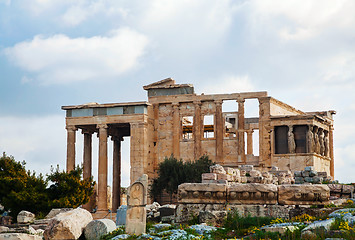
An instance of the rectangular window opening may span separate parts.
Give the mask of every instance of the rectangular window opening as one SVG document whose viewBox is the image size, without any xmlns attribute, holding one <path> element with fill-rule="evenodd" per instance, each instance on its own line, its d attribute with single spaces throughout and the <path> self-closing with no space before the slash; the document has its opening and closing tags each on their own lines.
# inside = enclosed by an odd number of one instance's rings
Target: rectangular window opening
<svg viewBox="0 0 355 240">
<path fill-rule="evenodd" d="M 232 139 L 236 138 L 236 130 L 238 127 L 238 114 L 236 113 L 226 113 L 224 114 L 225 118 L 225 138 L 229 138 Z"/>
<path fill-rule="evenodd" d="M 275 153 L 278 154 L 287 154 L 288 152 L 288 127 L 286 126 L 279 126 L 275 127 Z"/>
<path fill-rule="evenodd" d="M 214 130 L 214 115 L 205 115 L 204 118 L 204 138 L 214 138 L 215 135 Z"/>
<path fill-rule="evenodd" d="M 193 116 L 184 116 L 186 117 L 182 117 L 182 122 L 181 120 L 182 126 L 182 132 L 183 134 L 182 139 L 185 140 L 193 139 Z"/>
<path fill-rule="evenodd" d="M 294 125 L 293 130 L 295 141 L 296 147 L 295 152 L 298 153 L 306 153 L 306 138 L 307 126 L 305 125 L 298 125 L 300 126 L 295 126 Z"/>
</svg>

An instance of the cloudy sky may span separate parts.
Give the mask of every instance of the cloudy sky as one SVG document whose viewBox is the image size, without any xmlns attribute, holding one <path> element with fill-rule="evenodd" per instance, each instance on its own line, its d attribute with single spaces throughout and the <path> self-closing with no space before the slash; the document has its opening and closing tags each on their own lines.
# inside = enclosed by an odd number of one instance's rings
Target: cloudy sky
<svg viewBox="0 0 355 240">
<path fill-rule="evenodd" d="M 172 76 L 178 83 L 193 83 L 197 93 L 210 93 L 256 91 L 267 91 L 270 95 L 303 111 L 326 110 L 333 109 L 337 111 L 335 118 L 335 177 L 343 182 L 355 182 L 355 92 L 355 0 L 287 0 L 253 0 L 247 1 L 225 0 L 178 0 L 174 1 L 152 0 L 148 1 L 134 0 L 0 0 L 0 151 L 14 156 L 16 160 L 26 160 L 28 169 L 44 173 L 49 172 L 50 166 L 58 164 L 65 169 L 66 145 L 65 115 L 60 106 L 96 102 L 101 103 L 146 100 L 146 93 L 141 86 Z M 123 152 L 123 185 L 128 185 L 128 150 Z M 78 134 L 77 157 L 79 161 L 82 153 L 82 136 Z M 129 145 L 129 139 L 125 139 L 124 146 Z"/>
</svg>

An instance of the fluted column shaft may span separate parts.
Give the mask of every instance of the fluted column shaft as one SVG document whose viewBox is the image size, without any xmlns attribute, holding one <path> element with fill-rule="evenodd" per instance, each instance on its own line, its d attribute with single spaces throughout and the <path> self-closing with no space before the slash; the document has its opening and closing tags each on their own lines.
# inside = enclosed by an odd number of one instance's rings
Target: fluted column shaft
<svg viewBox="0 0 355 240">
<path fill-rule="evenodd" d="M 255 132 L 251 129 L 247 131 L 247 153 L 248 155 L 252 155 L 253 153 L 253 132 Z"/>
<path fill-rule="evenodd" d="M 90 178 L 92 174 L 92 133 L 90 132 L 84 132 L 83 130 L 84 138 L 84 142 L 83 161 L 83 178 L 86 179 Z"/>
<path fill-rule="evenodd" d="M 66 127 L 67 131 L 67 163 L 66 168 L 67 172 L 69 172 L 75 168 L 75 148 L 76 136 L 76 132 L 77 128 L 74 126 L 68 126 Z"/>
<path fill-rule="evenodd" d="M 245 123 L 244 116 L 244 104 L 245 100 L 243 99 L 239 99 L 237 100 L 238 104 L 238 154 L 241 158 L 242 162 L 244 162 L 246 161 L 245 154 L 245 141 L 244 136 L 245 126 L 244 121 Z"/>
<path fill-rule="evenodd" d="M 174 103 L 172 104 L 173 108 L 173 154 L 175 158 L 179 159 L 180 157 L 180 127 L 181 129 L 180 123 L 179 104 L 180 103 Z"/>
<path fill-rule="evenodd" d="M 120 202 L 121 188 L 121 141 L 121 137 L 113 137 L 113 177 L 112 182 L 113 180 L 112 187 L 112 208 L 113 212 L 116 212 L 118 208 L 121 204 Z"/>
<path fill-rule="evenodd" d="M 222 164 L 224 163 L 223 154 L 223 143 L 224 125 L 222 111 L 222 101 L 215 101 L 216 110 L 215 111 L 215 127 L 216 147 L 216 159 L 218 163 Z"/>
<path fill-rule="evenodd" d="M 99 131 L 99 154 L 98 175 L 98 204 L 97 202 L 98 211 L 105 211 L 108 209 L 107 202 L 107 177 L 108 169 L 107 148 L 107 125 L 105 124 L 101 124 L 103 125 L 98 125 Z"/>
<path fill-rule="evenodd" d="M 202 133 L 203 123 L 201 120 L 201 103 L 200 101 L 196 101 L 195 103 L 194 101 L 194 107 L 195 109 L 193 123 L 193 129 L 194 147 L 194 159 L 199 159 L 201 156 L 201 147 Z"/>
</svg>

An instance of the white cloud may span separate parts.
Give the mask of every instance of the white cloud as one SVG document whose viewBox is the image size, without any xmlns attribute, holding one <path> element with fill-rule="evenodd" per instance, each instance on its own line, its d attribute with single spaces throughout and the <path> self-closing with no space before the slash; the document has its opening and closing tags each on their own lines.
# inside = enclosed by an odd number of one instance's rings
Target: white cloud
<svg viewBox="0 0 355 240">
<path fill-rule="evenodd" d="M 65 159 L 66 155 L 65 146 L 66 138 L 64 126 L 65 126 L 65 121 L 63 116 L 57 115 L 52 116 L 32 117 L 0 117 L 1 128 L 0 129 L 0 151 L 5 152 L 9 155 L 13 155 L 17 161 L 25 160 L 27 163 L 27 169 L 34 170 L 38 173 L 48 173 L 51 165 L 56 166 L 58 163 L 63 170 L 65 167 Z"/>
<path fill-rule="evenodd" d="M 58 84 L 90 80 L 101 80 L 116 77 L 135 68 L 139 62 L 139 58 L 143 55 L 148 43 L 147 37 L 126 27 L 110 32 L 109 36 L 97 36 L 89 38 L 70 38 L 65 35 L 56 35 L 47 38 L 40 35 L 35 36 L 33 40 L 19 43 L 12 47 L 5 49 L 5 54 L 17 65 L 26 71 L 36 74 L 36 79 L 45 84 Z"/>
<path fill-rule="evenodd" d="M 212 84 L 210 82 L 203 87 L 202 90 L 203 93 L 233 93 L 246 92 L 253 91 L 254 88 L 252 83 L 248 75 L 238 76 L 229 75 L 220 78 Z"/>
<path fill-rule="evenodd" d="M 46 174 L 50 172 L 50 168 L 59 164 L 61 170 L 66 170 L 66 141 L 65 118 L 63 115 L 48 115 L 50 116 L 32 117 L 16 117 L 12 116 L 6 117 L 0 117 L 0 121 L 1 125 L 0 130 L 0 153 L 6 152 L 6 154 L 14 156 L 16 161 L 26 161 L 26 169 L 38 173 Z M 129 138 L 122 142 L 122 168 L 121 172 L 122 182 L 122 186 L 129 186 L 130 177 L 130 162 L 129 155 L 130 143 Z M 98 140 L 95 133 L 93 136 L 93 158 L 92 162 L 93 166 L 93 176 L 97 182 L 98 146 Z M 82 161 L 83 137 L 79 129 L 76 135 L 76 164 L 80 165 Z M 108 137 L 108 160 L 109 164 L 108 169 L 108 184 L 112 186 L 112 142 Z"/>
<path fill-rule="evenodd" d="M 343 31 L 347 31 L 352 29 L 355 22 L 355 15 L 353 14 L 355 6 L 355 2 L 351 0 L 341 0 L 337 1 L 329 0 L 313 0 L 305 1 L 301 3 L 296 0 L 283 1 L 283 0 L 255 0 L 250 2 L 250 19 L 254 30 L 262 26 L 259 30 L 263 31 L 263 33 L 270 30 L 278 32 L 279 37 L 284 40 L 306 40 L 317 36 L 325 31 L 331 29 L 335 29 Z"/>
</svg>

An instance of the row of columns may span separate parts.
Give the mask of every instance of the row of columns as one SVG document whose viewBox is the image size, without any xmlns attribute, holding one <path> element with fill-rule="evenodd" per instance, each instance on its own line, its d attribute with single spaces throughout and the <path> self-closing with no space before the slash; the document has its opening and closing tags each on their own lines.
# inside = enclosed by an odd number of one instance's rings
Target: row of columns
<svg viewBox="0 0 355 240">
<path fill-rule="evenodd" d="M 216 161 L 223 164 L 223 149 L 224 127 L 224 122 L 222 110 L 222 100 L 215 100 L 215 128 L 216 150 Z M 203 121 L 201 111 L 201 101 L 193 101 L 194 109 L 195 109 L 193 118 L 194 154 L 194 158 L 197 159 L 201 156 L 202 151 L 201 146 L 203 127 Z M 244 109 L 244 104 L 245 100 L 241 98 L 242 99 L 237 99 L 238 105 L 238 129 L 237 133 L 238 139 L 238 154 L 240 157 L 242 162 L 246 162 L 245 147 L 245 142 L 244 133 L 246 132 L 245 128 Z M 172 115 L 173 117 L 173 153 L 176 158 L 180 159 L 180 131 L 181 127 L 179 106 L 181 105 L 177 102 L 172 103 L 173 111 Z M 248 141 L 251 141 L 251 144 L 248 144 L 248 154 L 253 152 L 252 145 L 252 136 L 248 135 Z M 157 105 L 154 109 L 158 109 Z"/>
<path fill-rule="evenodd" d="M 98 128 L 99 146 L 98 175 L 98 188 L 97 195 L 98 193 L 97 211 L 108 211 L 107 198 L 107 193 L 108 157 L 107 148 L 108 128 L 108 124 L 100 124 L 96 126 Z M 120 197 L 121 151 L 121 145 L 122 137 L 112 136 L 113 144 L 113 165 L 112 204 L 112 208 L 114 211 L 120 206 Z M 83 128 L 82 132 L 84 135 L 83 164 L 83 178 L 86 179 L 90 178 L 92 173 L 92 137 L 93 131 L 85 130 Z M 67 126 L 67 172 L 69 172 L 75 168 L 75 150 L 76 134 L 77 126 Z M 93 206 L 85 205 L 89 208 Z"/>
</svg>

